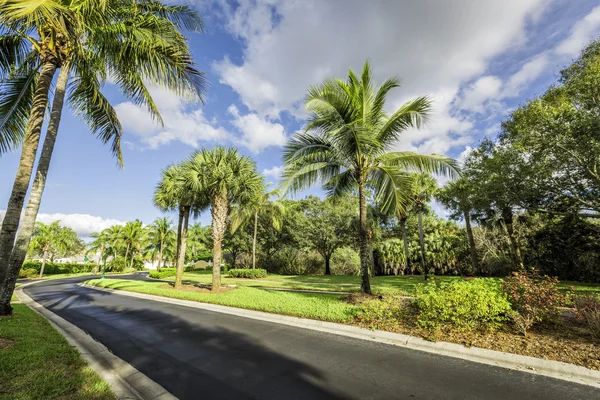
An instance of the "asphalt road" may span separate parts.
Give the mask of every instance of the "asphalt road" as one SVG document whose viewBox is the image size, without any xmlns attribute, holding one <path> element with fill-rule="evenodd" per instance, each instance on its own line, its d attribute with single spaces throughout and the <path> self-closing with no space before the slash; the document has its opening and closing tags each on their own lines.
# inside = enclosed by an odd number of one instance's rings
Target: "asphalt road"
<svg viewBox="0 0 600 400">
<path fill-rule="evenodd" d="M 34 284 L 24 289 L 28 295 L 57 314 L 86 331 L 116 354 L 181 399 L 398 399 L 570 399 L 600 399 L 600 389 L 549 378 L 388 345 L 175 305 L 122 296 L 80 287 L 75 284 L 87 278 L 77 277 Z"/>
</svg>

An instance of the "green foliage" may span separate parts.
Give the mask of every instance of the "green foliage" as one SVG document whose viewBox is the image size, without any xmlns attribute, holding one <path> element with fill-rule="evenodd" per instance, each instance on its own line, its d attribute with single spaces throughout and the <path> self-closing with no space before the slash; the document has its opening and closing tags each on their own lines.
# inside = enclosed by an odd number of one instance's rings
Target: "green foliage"
<svg viewBox="0 0 600 400">
<path fill-rule="evenodd" d="M 584 323 L 590 332 L 596 339 L 600 341 L 600 298 L 596 295 L 589 294 L 585 295 L 581 295 L 575 296 L 574 301 L 575 311 L 577 319 Z"/>
<path fill-rule="evenodd" d="M 565 304 L 566 300 L 564 294 L 557 288 L 558 279 L 545 276 L 541 276 L 535 271 L 520 273 L 516 272 L 511 276 L 505 279 L 503 283 L 503 288 L 512 307 L 513 312 L 511 316 L 516 327 L 525 336 L 528 330 L 536 323 L 557 319 L 559 312 L 559 307 Z"/>
<path fill-rule="evenodd" d="M 19 272 L 18 278 L 35 278 L 39 277 L 39 270 L 37 270 L 34 268 L 26 268 L 28 269 L 22 268 Z"/>
<path fill-rule="evenodd" d="M 402 319 L 406 317 L 409 305 L 406 299 L 392 296 L 386 296 L 382 298 L 366 301 L 361 304 L 361 311 L 357 316 L 357 320 L 360 324 L 372 329 L 393 330 L 393 327 L 399 325 Z"/>
<path fill-rule="evenodd" d="M 264 269 L 232 269 L 228 271 L 229 278 L 239 278 L 256 279 L 263 278 L 267 277 L 267 271 Z"/>
<path fill-rule="evenodd" d="M 331 259 L 331 264 L 332 274 L 337 275 L 358 275 L 360 271 L 360 258 L 359 254 L 356 250 L 351 247 L 346 246 L 336 249 Z"/>
<path fill-rule="evenodd" d="M 98 265 L 94 264 L 63 263 L 58 263 L 46 262 L 44 269 L 44 275 L 67 274 L 75 273 L 92 272 L 98 269 Z M 41 262 L 37 261 L 24 261 L 21 271 L 25 270 L 28 277 L 29 277 L 31 271 L 35 271 L 35 275 L 39 275 L 41 267 Z"/>
<path fill-rule="evenodd" d="M 176 268 L 161 268 L 161 270 L 159 271 L 150 271 L 149 276 L 151 278 L 158 279 L 162 279 L 175 276 L 176 274 Z"/>
<path fill-rule="evenodd" d="M 482 279 L 475 279 L 471 280 L 456 280 L 449 282 L 423 284 L 416 287 L 416 298 L 415 303 L 418 310 L 417 324 L 422 327 L 433 330 L 441 328 L 446 323 L 457 329 L 469 330 L 478 329 L 487 329 L 492 330 L 496 329 L 506 321 L 511 309 L 510 304 L 500 287 L 495 281 Z"/>
<path fill-rule="evenodd" d="M 60 226 L 60 221 L 56 221 L 49 224 L 45 224 L 37 221 L 28 250 L 29 255 L 36 255 L 48 259 L 52 259 L 76 254 L 82 251 L 84 247 L 83 243 L 78 237 L 76 232 L 72 228 Z"/>
</svg>

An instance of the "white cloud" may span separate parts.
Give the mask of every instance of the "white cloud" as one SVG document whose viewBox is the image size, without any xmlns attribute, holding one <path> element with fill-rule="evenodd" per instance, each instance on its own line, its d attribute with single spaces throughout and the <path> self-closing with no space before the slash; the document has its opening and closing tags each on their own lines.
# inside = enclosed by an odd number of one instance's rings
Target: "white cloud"
<svg viewBox="0 0 600 400">
<path fill-rule="evenodd" d="M 238 142 L 254 153 L 258 153 L 271 146 L 281 146 L 285 145 L 287 138 L 284 131 L 284 127 L 280 124 L 271 122 L 264 118 L 259 117 L 256 113 L 252 113 L 245 115 L 240 115 L 238 108 L 234 104 L 228 108 L 228 112 L 235 118 L 230 122 L 243 134 Z"/>
<path fill-rule="evenodd" d="M 495 98 L 499 93 L 502 86 L 502 80 L 496 76 L 487 75 L 480 78 L 470 85 L 464 92 L 462 100 L 460 103 L 460 107 L 475 112 L 482 112 L 484 109 L 484 103 L 490 99 Z"/>
<path fill-rule="evenodd" d="M 426 131 L 407 134 L 401 146 L 418 148 L 421 144 L 439 138 L 437 150 L 446 150 L 453 146 L 452 135 L 464 136 L 472 126 L 472 121 L 458 115 L 452 103 L 461 86 L 484 73 L 490 60 L 510 48 L 514 48 L 525 42 L 527 37 L 526 26 L 528 22 L 540 16 L 549 1 L 543 0 L 526 0 L 464 1 L 459 8 L 453 3 L 434 0 L 405 2 L 360 2 L 307 0 L 300 2 L 277 0 L 243 0 L 236 6 L 224 6 L 228 31 L 244 40 L 245 46 L 242 62 L 236 62 L 226 57 L 214 65 L 223 82 L 233 88 L 247 107 L 261 116 L 276 118 L 284 111 L 301 117 L 303 100 L 307 87 L 331 76 L 344 77 L 349 66 L 359 70 L 367 57 L 371 60 L 376 82 L 397 74 L 402 80 L 402 88 L 393 92 L 388 105 L 391 109 L 416 96 L 431 93 L 437 98 L 434 118 Z M 498 87 L 488 87 L 490 96 Z"/>
<path fill-rule="evenodd" d="M 538 78 L 545 71 L 549 64 L 549 56 L 545 52 L 536 56 L 532 59 L 526 62 L 521 68 L 521 69 L 510 77 L 505 86 L 503 92 L 502 97 L 515 97 L 519 95 L 527 83 L 531 82 Z"/>
<path fill-rule="evenodd" d="M 280 178 L 284 171 L 284 167 L 282 166 L 275 166 L 271 168 L 262 170 L 262 174 L 266 177 L 271 177 L 275 179 L 276 179 Z"/>
<path fill-rule="evenodd" d="M 36 221 L 48 224 L 58 220 L 62 226 L 70 227 L 82 238 L 88 238 L 92 232 L 98 232 L 115 225 L 125 225 L 125 222 L 114 219 L 107 219 L 97 216 L 86 214 L 70 214 L 56 213 L 50 214 L 40 213 L 37 217 Z M 6 210 L 0 210 L 0 217 L 4 216 Z"/>
<path fill-rule="evenodd" d="M 564 55 L 572 57 L 577 55 L 582 48 L 588 44 L 596 36 L 600 33 L 600 6 L 597 6 L 574 26 L 569 37 L 559 44 L 556 50 L 558 54 Z"/>
</svg>

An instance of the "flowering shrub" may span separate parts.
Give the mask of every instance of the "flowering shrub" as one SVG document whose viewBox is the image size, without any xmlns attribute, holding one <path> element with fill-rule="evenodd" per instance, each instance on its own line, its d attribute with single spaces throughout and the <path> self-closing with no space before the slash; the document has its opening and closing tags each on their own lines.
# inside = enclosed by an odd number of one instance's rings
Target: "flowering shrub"
<svg viewBox="0 0 600 400">
<path fill-rule="evenodd" d="M 474 279 L 469 281 L 457 280 L 446 283 L 437 284 L 433 282 L 425 285 L 418 285 L 416 289 L 416 305 L 419 311 L 417 322 L 419 326 L 429 329 L 436 329 L 445 324 L 450 324 L 459 329 L 471 330 L 475 328 L 483 328 L 493 330 L 497 328 L 508 319 L 507 317 L 510 313 L 510 304 L 496 281 L 483 279 Z"/>
<path fill-rule="evenodd" d="M 556 318 L 559 314 L 558 307 L 562 305 L 565 301 L 565 296 L 557 289 L 558 279 L 554 277 L 540 276 L 534 271 L 528 272 L 515 272 L 503 282 L 504 291 L 508 297 L 513 310 L 511 317 L 517 329 L 524 335 L 534 324 Z"/>
<path fill-rule="evenodd" d="M 581 295 L 574 298 L 574 303 L 576 315 L 576 318 L 585 324 L 592 335 L 598 340 L 600 340 L 600 300 L 597 296 L 591 295 Z"/>
</svg>

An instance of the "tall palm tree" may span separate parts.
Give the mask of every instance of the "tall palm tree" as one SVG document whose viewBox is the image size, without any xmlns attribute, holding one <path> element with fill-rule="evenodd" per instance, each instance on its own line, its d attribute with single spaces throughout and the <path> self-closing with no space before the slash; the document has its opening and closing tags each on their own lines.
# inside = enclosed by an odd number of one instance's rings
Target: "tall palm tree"
<svg viewBox="0 0 600 400">
<path fill-rule="evenodd" d="M 197 262 L 199 253 L 205 252 L 212 247 L 212 241 L 210 237 L 210 226 L 202 227 L 200 223 L 196 223 L 189 226 L 188 237 L 188 241 L 187 248 L 189 251 L 189 259 Z"/>
<path fill-rule="evenodd" d="M 162 178 L 155 191 L 154 198 L 154 202 L 157 207 L 163 211 L 178 211 L 179 215 L 177 231 L 176 270 L 175 288 L 180 288 L 182 283 L 182 278 L 185 260 L 189 220 L 191 212 L 196 215 L 208 207 L 208 200 L 204 193 L 198 190 L 194 191 L 190 189 L 184 173 L 184 168 L 180 165 L 172 165 L 162 171 Z"/>
<path fill-rule="evenodd" d="M 455 160 L 439 155 L 422 155 L 411 152 L 391 152 L 405 130 L 420 127 L 425 121 L 431 108 L 429 97 L 419 97 L 406 103 L 389 116 L 384 111 L 386 96 L 393 89 L 399 86 L 399 81 L 395 78 L 388 79 L 377 89 L 372 85 L 370 64 L 366 61 L 360 80 L 350 68 L 348 80 L 329 79 L 317 86 L 309 88 L 307 98 L 307 108 L 310 115 L 305 131 L 294 135 L 285 147 L 284 154 L 285 168 L 283 190 L 295 192 L 311 186 L 321 181 L 329 196 L 337 196 L 358 189 L 360 225 L 361 291 L 370 294 L 367 212 L 367 189 L 371 189 L 379 206 L 387 214 L 399 204 L 405 204 L 409 201 L 407 191 L 397 191 L 397 187 L 408 187 L 412 181 L 407 171 L 422 170 L 439 173 L 453 174 L 455 170 Z"/>
<path fill-rule="evenodd" d="M 73 108 L 100 138 L 104 143 L 113 139 L 113 151 L 122 165 L 119 143 L 122 132 L 116 113 L 101 92 L 103 81 L 110 74 L 126 96 L 134 98 L 137 103 L 146 104 L 151 113 L 160 121 L 160 115 L 143 82 L 154 82 L 178 93 L 193 91 L 201 98 L 203 91 L 203 75 L 194 69 L 185 38 L 178 30 L 183 28 L 202 31 L 202 19 L 187 6 L 167 6 L 155 1 L 137 1 L 107 0 L 104 8 L 99 9 L 109 18 L 92 18 L 87 14 L 86 29 L 77 29 L 75 33 L 86 39 L 83 45 L 77 35 L 69 41 L 70 47 L 61 66 L 57 82 L 49 125 L 24 219 L 10 262 L 10 270 L 17 270 L 22 263 L 38 211 L 57 134 L 70 71 L 73 75 L 69 95 L 69 100 Z M 82 13 L 82 0 L 72 0 L 69 5 L 77 16 Z M 19 118 L 22 114 L 12 113 L 12 118 Z M 110 5 L 114 10 L 107 10 Z"/>
<path fill-rule="evenodd" d="M 231 212 L 232 227 L 231 228 L 233 233 L 241 226 L 253 220 L 252 269 L 256 268 L 256 249 L 258 225 L 259 217 L 266 218 L 270 226 L 277 230 L 280 230 L 285 212 L 284 204 L 276 200 L 272 200 L 273 197 L 280 195 L 277 189 L 267 192 L 264 187 L 259 191 L 257 196 L 251 200 L 248 204 L 241 206 L 234 207 Z"/>
<path fill-rule="evenodd" d="M 172 229 L 172 224 L 169 218 L 164 217 L 162 218 L 157 218 L 149 228 L 149 240 L 152 247 L 156 250 L 157 256 L 157 270 L 160 271 L 165 249 L 173 239 L 174 233 Z"/>
<path fill-rule="evenodd" d="M 256 171 L 255 163 L 248 157 L 240 155 L 236 149 L 230 148 L 217 147 L 211 150 L 204 149 L 195 153 L 184 164 L 183 168 L 187 185 L 192 192 L 203 193 L 210 202 L 212 221 L 213 253 L 213 265 L 212 292 L 221 290 L 221 278 L 220 274 L 222 257 L 222 243 L 230 211 L 233 205 L 243 206 L 252 201 L 263 188 L 262 179 Z"/>
<path fill-rule="evenodd" d="M 123 229 L 122 235 L 122 239 L 126 247 L 125 261 L 126 263 L 128 255 L 131 255 L 129 268 L 132 268 L 135 257 L 137 253 L 139 253 L 144 242 L 146 237 L 146 231 L 142 224 L 141 220 L 136 220 L 132 222 L 127 222 Z"/>
<path fill-rule="evenodd" d="M 86 254 L 92 254 L 95 255 L 99 254 L 98 264 L 105 262 L 107 258 L 110 254 L 111 244 L 111 239 L 108 233 L 108 228 L 100 232 L 93 232 L 90 236 L 94 239 L 88 246 Z"/>
<path fill-rule="evenodd" d="M 418 229 L 421 258 L 421 266 L 423 269 L 425 280 L 428 280 L 429 274 L 429 267 L 427 263 L 424 238 L 423 229 L 423 214 L 425 210 L 425 207 L 437 190 L 437 183 L 430 174 L 421 173 L 416 176 L 413 185 L 413 203 L 418 215 Z"/>
</svg>

